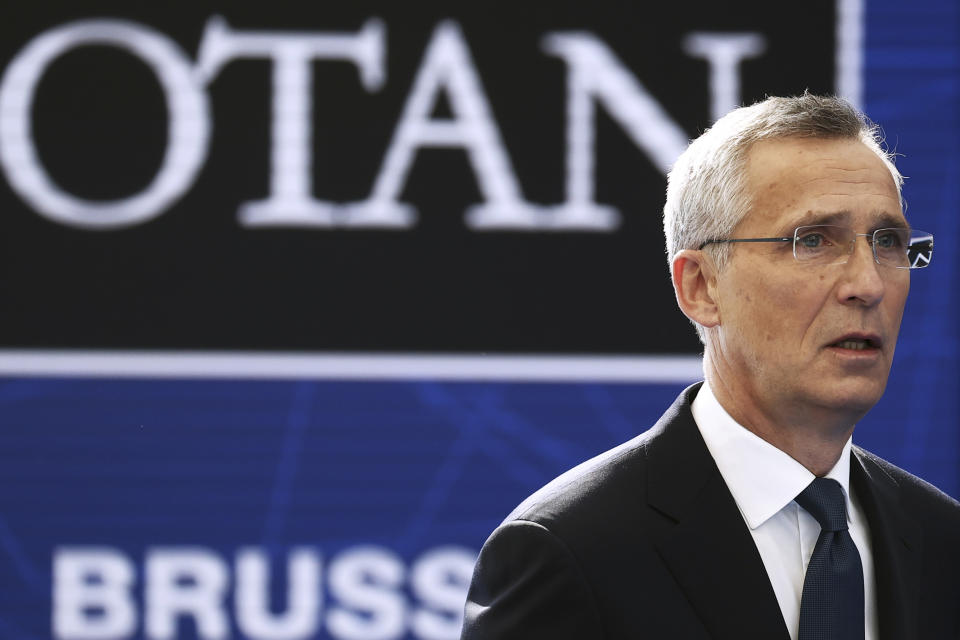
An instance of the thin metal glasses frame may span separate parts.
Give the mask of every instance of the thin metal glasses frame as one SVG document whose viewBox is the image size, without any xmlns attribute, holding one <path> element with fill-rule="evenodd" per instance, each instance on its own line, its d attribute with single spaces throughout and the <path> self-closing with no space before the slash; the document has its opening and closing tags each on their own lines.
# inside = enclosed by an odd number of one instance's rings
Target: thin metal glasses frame
<svg viewBox="0 0 960 640">
<path fill-rule="evenodd" d="M 829 264 L 845 264 L 852 253 L 855 240 L 859 237 L 865 237 L 870 238 L 870 244 L 875 263 L 901 269 L 910 269 L 923 268 L 929 265 L 932 254 L 933 234 L 918 230 L 908 230 L 898 227 L 889 227 L 875 230 L 871 233 L 853 233 L 850 248 L 846 254 L 847 258 L 842 262 L 835 262 Z M 905 266 L 882 261 L 877 251 L 877 235 L 885 231 L 908 231 L 929 236 L 930 248 L 928 257 L 924 259 L 922 263 L 918 260 L 911 261 Z M 796 244 L 800 237 L 801 230 L 828 227 L 834 227 L 854 231 L 848 227 L 840 225 L 803 225 L 794 229 L 794 235 L 790 237 L 737 238 L 708 240 L 699 246 L 699 250 L 710 244 L 743 243 L 776 242 L 793 242 L 793 258 L 799 262 L 807 262 L 796 255 Z M 912 246 L 908 241 L 907 248 Z"/>
</svg>

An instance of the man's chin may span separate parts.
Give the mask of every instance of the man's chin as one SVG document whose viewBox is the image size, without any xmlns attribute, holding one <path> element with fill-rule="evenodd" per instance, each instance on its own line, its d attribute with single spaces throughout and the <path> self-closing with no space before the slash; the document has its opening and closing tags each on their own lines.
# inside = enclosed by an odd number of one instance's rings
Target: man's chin
<svg viewBox="0 0 960 640">
<path fill-rule="evenodd" d="M 887 380 L 885 375 L 882 380 L 871 377 L 853 376 L 834 381 L 824 380 L 819 381 L 819 388 L 815 393 L 818 405 L 844 413 L 864 415 L 879 401 L 884 392 Z"/>
</svg>

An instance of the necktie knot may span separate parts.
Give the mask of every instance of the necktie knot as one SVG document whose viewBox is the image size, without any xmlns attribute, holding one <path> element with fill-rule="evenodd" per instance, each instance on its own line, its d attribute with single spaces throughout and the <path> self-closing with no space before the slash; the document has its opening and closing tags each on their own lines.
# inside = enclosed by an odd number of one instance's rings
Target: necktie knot
<svg viewBox="0 0 960 640">
<path fill-rule="evenodd" d="M 816 478 L 795 498 L 796 502 L 817 520 L 824 531 L 843 531 L 848 529 L 846 513 L 846 505 L 841 485 L 835 480 L 827 478 Z"/>
</svg>

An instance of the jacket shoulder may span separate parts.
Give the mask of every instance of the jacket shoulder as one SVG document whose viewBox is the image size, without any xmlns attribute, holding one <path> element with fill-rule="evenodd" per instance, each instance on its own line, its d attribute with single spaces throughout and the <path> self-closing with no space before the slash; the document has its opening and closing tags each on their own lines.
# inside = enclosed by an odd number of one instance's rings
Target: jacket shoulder
<svg viewBox="0 0 960 640">
<path fill-rule="evenodd" d="M 586 509 L 598 502 L 605 503 L 619 493 L 623 483 L 623 476 L 631 476 L 627 483 L 633 487 L 633 496 L 636 497 L 636 490 L 642 488 L 645 476 L 646 446 L 652 434 L 648 431 L 567 471 L 550 482 L 524 500 L 504 519 L 504 523 L 519 520 L 526 520 L 543 524 L 548 524 L 573 516 L 576 511 Z"/>
<path fill-rule="evenodd" d="M 900 505 L 926 526 L 933 524 L 946 527 L 960 535 L 960 502 L 950 496 L 932 484 L 880 457 L 859 447 L 855 447 L 856 453 L 866 468 L 880 472 L 896 485 L 899 496 Z"/>
<path fill-rule="evenodd" d="M 647 503 L 650 479 L 680 461 L 690 462 L 692 450 L 700 451 L 704 458 L 702 468 L 715 469 L 700 436 L 690 410 L 691 404 L 701 385 L 695 384 L 685 390 L 651 428 L 632 439 L 576 466 L 556 478 L 527 498 L 509 514 L 504 523 L 519 520 L 536 522 L 556 531 L 570 533 L 589 527 L 591 536 L 616 525 L 610 519 L 610 514 L 617 514 L 622 525 L 628 512 L 644 520 L 643 511 L 635 507 Z"/>
</svg>

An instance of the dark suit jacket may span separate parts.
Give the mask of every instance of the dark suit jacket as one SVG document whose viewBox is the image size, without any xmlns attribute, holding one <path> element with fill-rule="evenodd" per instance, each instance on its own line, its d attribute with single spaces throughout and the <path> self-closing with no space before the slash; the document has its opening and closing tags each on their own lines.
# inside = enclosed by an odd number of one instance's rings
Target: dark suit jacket
<svg viewBox="0 0 960 640">
<path fill-rule="evenodd" d="M 478 560 L 466 603 L 463 639 L 575 639 L 603 638 L 789 640 L 789 635 L 761 559 L 747 527 L 699 433 L 689 407 L 700 385 L 695 385 L 684 392 L 650 431 L 567 472 L 523 502 L 486 541 Z M 936 640 L 960 637 L 960 505 L 936 488 L 867 452 L 854 447 L 850 478 L 867 514 L 872 536 L 880 631 L 882 640 Z"/>
</svg>

